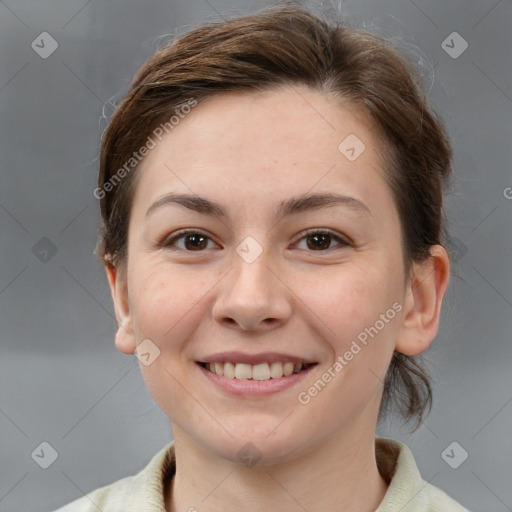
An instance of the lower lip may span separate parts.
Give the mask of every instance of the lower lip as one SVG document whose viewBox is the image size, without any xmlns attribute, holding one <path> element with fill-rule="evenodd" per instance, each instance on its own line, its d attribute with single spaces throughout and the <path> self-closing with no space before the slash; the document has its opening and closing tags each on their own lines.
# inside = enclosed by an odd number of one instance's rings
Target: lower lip
<svg viewBox="0 0 512 512">
<path fill-rule="evenodd" d="M 314 365 L 298 373 L 296 373 L 276 379 L 271 379 L 264 381 L 252 380 L 254 379 L 246 380 L 238 379 L 234 378 L 230 379 L 213 373 L 197 363 L 196 363 L 202 374 L 211 382 L 222 390 L 231 394 L 242 396 L 268 396 L 287 389 L 302 381 L 305 377 L 316 365 Z"/>
</svg>

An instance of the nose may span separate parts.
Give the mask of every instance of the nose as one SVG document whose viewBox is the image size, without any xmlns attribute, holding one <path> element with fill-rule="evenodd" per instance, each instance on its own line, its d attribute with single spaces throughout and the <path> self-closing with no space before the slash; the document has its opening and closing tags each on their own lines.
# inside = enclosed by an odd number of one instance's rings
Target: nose
<svg viewBox="0 0 512 512">
<path fill-rule="evenodd" d="M 276 270 L 263 252 L 256 260 L 249 263 L 234 252 L 232 261 L 233 268 L 224 279 L 220 281 L 218 294 L 212 310 L 213 318 L 227 327 L 241 329 L 245 331 L 257 331 L 264 332 L 275 328 L 285 323 L 291 315 L 291 293 Z"/>
</svg>

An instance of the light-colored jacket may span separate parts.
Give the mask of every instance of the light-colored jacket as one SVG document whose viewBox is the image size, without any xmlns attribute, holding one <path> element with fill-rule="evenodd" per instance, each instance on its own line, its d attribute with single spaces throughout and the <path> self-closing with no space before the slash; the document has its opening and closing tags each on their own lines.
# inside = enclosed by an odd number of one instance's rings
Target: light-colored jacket
<svg viewBox="0 0 512 512">
<path fill-rule="evenodd" d="M 424 481 L 421 477 L 412 453 L 406 445 L 392 439 L 376 437 L 376 458 L 380 473 L 390 482 L 385 497 L 375 512 L 470 512 L 440 489 Z M 171 478 L 175 470 L 174 442 L 172 442 L 158 452 L 144 469 L 134 476 L 123 478 L 109 485 L 95 490 L 59 509 L 56 512 L 166 512 L 164 506 L 164 482 Z"/>
</svg>

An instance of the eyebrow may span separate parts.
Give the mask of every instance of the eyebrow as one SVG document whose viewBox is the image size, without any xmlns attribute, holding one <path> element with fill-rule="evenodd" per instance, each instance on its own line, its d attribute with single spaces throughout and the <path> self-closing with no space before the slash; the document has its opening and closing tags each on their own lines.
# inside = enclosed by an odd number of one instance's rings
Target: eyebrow
<svg viewBox="0 0 512 512">
<path fill-rule="evenodd" d="M 283 217 L 302 212 L 341 205 L 360 213 L 365 213 L 372 216 L 370 209 L 365 203 L 351 196 L 333 193 L 318 193 L 314 194 L 305 194 L 301 196 L 282 201 L 276 213 L 276 217 Z M 219 218 L 228 218 L 226 210 L 220 204 L 200 196 L 192 194 L 174 193 L 169 193 L 155 201 L 146 212 L 146 218 L 151 213 L 158 209 L 171 204 L 178 204 L 196 212 Z"/>
</svg>

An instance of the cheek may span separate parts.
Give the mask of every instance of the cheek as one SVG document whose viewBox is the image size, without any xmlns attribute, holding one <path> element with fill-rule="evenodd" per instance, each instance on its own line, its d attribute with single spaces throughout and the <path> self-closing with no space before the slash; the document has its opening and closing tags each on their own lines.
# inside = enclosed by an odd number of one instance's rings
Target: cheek
<svg viewBox="0 0 512 512">
<path fill-rule="evenodd" d="M 188 378 L 189 368 L 183 359 L 183 347 L 193 336 L 194 331 L 204 315 L 202 298 L 207 290 L 213 286 L 205 281 L 202 275 L 191 275 L 176 266 L 171 266 L 161 262 L 145 262 L 139 266 L 134 260 L 134 268 L 145 269 L 132 275 L 131 304 L 134 332 L 138 342 L 148 339 L 158 347 L 159 354 L 150 365 L 139 364 L 145 383 L 153 398 L 168 416 L 174 418 L 181 415 L 185 418 L 196 413 L 185 384 Z"/>
<path fill-rule="evenodd" d="M 400 324 L 401 306 L 398 293 L 382 274 L 367 269 L 360 273 L 352 272 L 331 281 L 318 289 L 318 293 L 312 294 L 307 306 L 318 315 L 315 329 L 316 333 L 321 332 L 331 357 L 324 365 L 324 373 L 309 380 L 301 390 L 302 394 L 298 397 L 300 404 L 310 404 L 329 424 L 339 426 L 341 422 L 349 421 L 363 412 L 369 403 L 377 404 L 387 369 L 392 356 L 396 338 Z M 312 426 L 317 424 L 311 419 Z"/>
<path fill-rule="evenodd" d="M 135 331 L 140 336 L 154 338 L 157 344 L 167 347 L 175 339 L 180 339 L 186 326 L 195 320 L 202 306 L 201 300 L 211 286 L 203 278 L 203 274 L 186 272 L 175 265 L 171 266 L 164 263 L 157 263 L 145 262 L 143 266 L 146 270 L 137 273 L 132 280 L 133 286 L 130 291 L 132 298 L 131 303 Z"/>
<path fill-rule="evenodd" d="M 328 280 L 316 280 L 317 287 L 313 287 L 313 280 L 303 280 L 304 290 L 314 290 L 307 295 L 307 306 L 317 316 L 316 326 L 323 332 L 331 354 L 332 364 L 339 363 L 332 371 L 338 375 L 344 374 L 345 385 L 356 389 L 371 384 L 371 388 L 375 387 L 385 375 L 394 347 L 400 324 L 400 315 L 401 307 L 398 280 L 394 280 L 394 274 L 365 266 L 331 274 Z"/>
<path fill-rule="evenodd" d="M 390 275 L 380 270 L 366 266 L 358 268 L 354 265 L 349 268 L 342 268 L 337 271 L 328 271 L 324 277 L 317 275 L 302 278 L 300 288 L 302 292 L 301 297 L 313 313 L 324 322 L 325 328 L 330 330 L 335 339 L 345 340 L 349 337 L 353 337 L 379 320 L 380 315 L 385 313 L 399 296 L 398 289 L 389 279 Z"/>
</svg>

